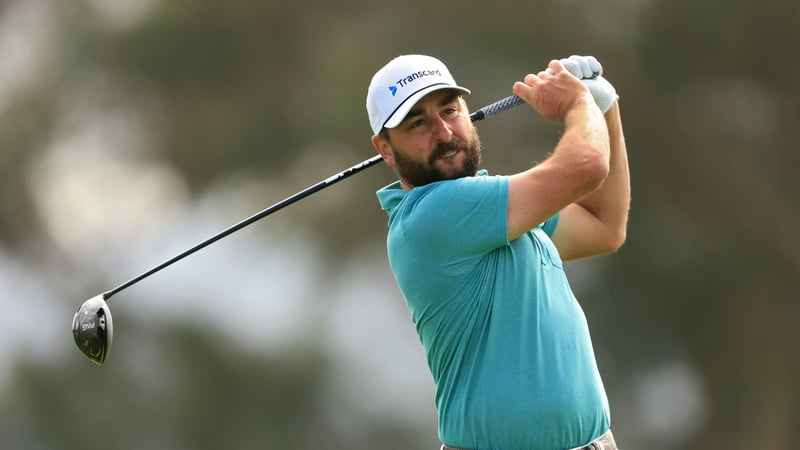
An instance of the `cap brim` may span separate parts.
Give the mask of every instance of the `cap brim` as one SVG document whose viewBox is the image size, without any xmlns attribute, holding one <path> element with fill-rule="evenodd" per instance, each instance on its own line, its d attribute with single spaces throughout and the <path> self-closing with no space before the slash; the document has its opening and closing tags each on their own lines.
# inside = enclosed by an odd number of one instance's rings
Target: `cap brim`
<svg viewBox="0 0 800 450">
<path fill-rule="evenodd" d="M 383 125 L 384 128 L 395 128 L 405 119 L 407 115 L 416 104 L 420 100 L 429 93 L 440 90 L 447 89 L 455 90 L 467 94 L 471 94 L 471 91 L 462 87 L 444 83 L 440 83 L 426 87 L 408 97 L 404 102 L 400 104 Z"/>
</svg>

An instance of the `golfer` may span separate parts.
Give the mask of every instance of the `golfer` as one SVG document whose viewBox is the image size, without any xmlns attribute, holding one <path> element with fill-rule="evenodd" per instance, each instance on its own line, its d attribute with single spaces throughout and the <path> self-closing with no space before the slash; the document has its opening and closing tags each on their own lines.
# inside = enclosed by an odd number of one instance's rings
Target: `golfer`
<svg viewBox="0 0 800 450">
<path fill-rule="evenodd" d="M 612 252 L 624 244 L 630 199 L 629 174 L 616 91 L 601 75 L 603 70 L 596 58 L 579 56 L 550 61 L 547 71 L 526 75 L 512 90 L 547 120 L 563 124 L 563 135 L 545 161 L 510 176 L 492 176 L 479 169 L 482 148 L 464 98 L 470 91 L 456 83 L 446 66 L 434 57 L 407 54 L 393 59 L 375 74 L 368 89 L 367 106 L 374 147 L 400 179 L 376 193 L 390 220 L 387 242 L 390 264 L 421 340 L 436 387 L 435 398 L 442 449 L 507 450 L 617 449 L 610 430 L 610 409 L 594 355 L 586 318 L 567 281 L 562 262 Z"/>
</svg>

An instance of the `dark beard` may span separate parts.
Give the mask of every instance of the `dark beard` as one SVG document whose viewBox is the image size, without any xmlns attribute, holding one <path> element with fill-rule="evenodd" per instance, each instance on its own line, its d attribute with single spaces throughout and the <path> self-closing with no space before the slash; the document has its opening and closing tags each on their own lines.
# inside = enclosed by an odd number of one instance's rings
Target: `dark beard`
<svg viewBox="0 0 800 450">
<path fill-rule="evenodd" d="M 423 186 L 430 183 L 450 179 L 455 179 L 475 175 L 481 160 L 481 144 L 477 133 L 474 132 L 470 143 L 458 142 L 440 143 L 432 153 L 426 164 L 405 159 L 401 152 L 394 148 L 394 156 L 397 172 L 400 178 L 413 187 Z M 465 158 L 462 166 L 446 174 L 435 166 L 436 161 L 444 155 L 452 151 L 463 152 Z"/>
</svg>

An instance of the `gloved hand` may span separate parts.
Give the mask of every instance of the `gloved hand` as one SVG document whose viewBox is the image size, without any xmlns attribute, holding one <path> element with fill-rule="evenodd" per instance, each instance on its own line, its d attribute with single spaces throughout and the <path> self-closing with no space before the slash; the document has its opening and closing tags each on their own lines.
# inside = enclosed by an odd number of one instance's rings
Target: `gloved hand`
<svg viewBox="0 0 800 450">
<path fill-rule="evenodd" d="M 619 98 L 614 87 L 602 76 L 602 67 L 598 60 L 592 56 L 583 56 L 573 55 L 568 58 L 560 59 L 559 62 L 573 75 L 588 87 L 598 107 L 604 113 L 608 111 L 616 100 Z M 554 72 L 549 67 L 546 71 L 552 75 Z"/>
</svg>

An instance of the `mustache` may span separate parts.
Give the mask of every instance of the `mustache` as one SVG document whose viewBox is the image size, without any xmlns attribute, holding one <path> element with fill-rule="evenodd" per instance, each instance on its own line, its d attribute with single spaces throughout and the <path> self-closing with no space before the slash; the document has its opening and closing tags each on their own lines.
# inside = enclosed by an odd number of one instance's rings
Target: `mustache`
<svg viewBox="0 0 800 450">
<path fill-rule="evenodd" d="M 440 142 L 431 154 L 429 158 L 429 164 L 433 165 L 435 161 L 451 151 L 465 151 L 469 150 L 469 144 L 459 141 L 452 141 L 450 142 Z"/>
</svg>

